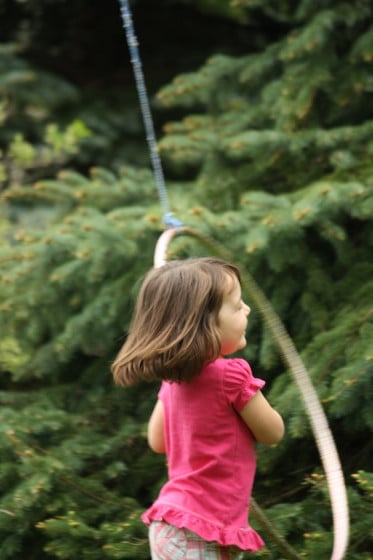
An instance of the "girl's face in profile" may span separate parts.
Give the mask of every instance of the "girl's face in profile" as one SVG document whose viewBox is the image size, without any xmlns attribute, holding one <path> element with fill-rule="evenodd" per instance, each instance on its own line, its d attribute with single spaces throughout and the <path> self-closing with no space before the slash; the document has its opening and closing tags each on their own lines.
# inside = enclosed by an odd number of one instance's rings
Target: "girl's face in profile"
<svg viewBox="0 0 373 560">
<path fill-rule="evenodd" d="M 241 287 L 238 280 L 235 276 L 227 275 L 227 283 L 222 305 L 218 316 L 219 328 L 221 335 L 221 352 L 222 356 L 231 354 L 245 347 L 247 342 L 245 336 L 248 320 L 248 316 L 251 310 L 249 306 L 242 301 Z"/>
</svg>

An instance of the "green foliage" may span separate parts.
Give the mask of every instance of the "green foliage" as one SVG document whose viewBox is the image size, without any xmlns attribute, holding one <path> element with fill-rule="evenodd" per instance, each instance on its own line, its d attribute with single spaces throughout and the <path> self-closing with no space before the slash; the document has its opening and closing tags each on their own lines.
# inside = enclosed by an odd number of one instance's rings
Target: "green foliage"
<svg viewBox="0 0 373 560">
<path fill-rule="evenodd" d="M 36 69 L 18 56 L 16 47 L 12 45 L 0 45 L 0 186 L 16 185 L 39 176 L 54 172 L 69 161 L 78 152 L 81 142 L 91 134 L 82 120 L 75 119 L 63 127 L 56 123 L 49 121 L 52 112 L 65 104 L 73 102 L 77 95 L 76 89 L 63 80 Z"/>
<path fill-rule="evenodd" d="M 240 7 L 235 4 L 235 2 L 228 2 L 225 0 L 183 0 L 187 3 L 196 6 L 200 10 L 205 13 L 229 18 L 236 19 L 240 21 L 245 20 L 245 11 Z"/>
<path fill-rule="evenodd" d="M 160 217 L 159 210 L 154 203 L 154 186 L 149 171 L 136 172 L 126 167 L 119 179 L 105 169 L 93 169 L 91 181 L 75 172 L 67 171 L 60 174 L 58 179 L 41 182 L 29 187 L 8 190 L 4 196 L 7 201 L 32 201 L 58 203 L 63 213 L 45 222 L 45 228 L 24 231 L 19 228 L 16 233 L 16 244 L 4 249 L 1 256 L 4 283 L 8 288 L 8 296 L 2 307 L 2 328 L 11 320 L 26 354 L 32 347 L 33 355 L 26 366 L 10 370 L 19 380 L 35 376 L 54 375 L 54 362 L 67 363 L 77 350 L 92 355 L 104 355 L 126 326 L 133 296 L 128 287 L 136 284 L 145 264 L 137 259 L 140 253 L 151 264 L 151 254 Z M 31 320 L 25 308 L 34 309 Z M 149 201 L 149 209 L 145 212 L 144 199 Z M 154 240 L 149 245 L 149 234 Z"/>
<path fill-rule="evenodd" d="M 3 184 L 0 244 L 0 556 L 2 560 L 106 558 L 148 558 L 147 532 L 138 516 L 153 499 L 165 477 L 164 460 L 147 449 L 144 427 L 156 396 L 156 387 L 143 385 L 124 391 L 113 387 L 109 369 L 127 329 L 139 282 L 144 272 L 152 266 L 153 250 L 160 231 L 161 212 L 151 171 L 125 163 L 142 163 L 146 142 L 138 154 L 139 119 L 130 102 L 122 112 L 111 94 L 99 100 L 19 58 L 14 47 L 2 46 L 0 53 L 0 178 Z M 234 0 L 226 10 L 258 25 L 270 26 L 272 33 L 263 32 L 262 47 L 240 57 L 224 54 L 213 55 L 199 70 L 178 76 L 158 93 L 160 104 L 175 111 L 158 145 L 168 173 L 178 180 L 168 181 L 172 211 L 185 223 L 213 236 L 230 250 L 232 261 L 250 270 L 282 318 L 303 357 L 327 413 L 339 451 L 348 488 L 351 520 L 350 546 L 345 560 L 368 560 L 370 553 L 371 500 L 372 412 L 372 191 L 372 34 L 369 25 L 373 10 L 369 2 L 286 2 Z M 253 308 L 245 356 L 250 360 L 257 375 L 267 380 L 266 395 L 285 417 L 288 435 L 279 447 L 258 447 L 258 473 L 254 495 L 282 537 L 304 558 L 328 558 L 332 547 L 333 531 L 327 487 L 301 398 L 283 365 L 272 339 Z M 170 257 L 205 253 L 195 241 L 181 237 L 172 244 Z M 255 557 L 279 559 L 276 545 L 262 533 L 269 545 Z"/>
<path fill-rule="evenodd" d="M 123 100 L 123 94 L 109 91 L 106 99 L 102 99 L 93 91 L 80 91 L 69 82 L 61 78 L 36 67 L 20 56 L 16 45 L 0 44 L 0 189 L 5 189 L 48 177 L 52 178 L 60 170 L 68 165 L 84 168 L 94 165 L 98 167 L 109 162 L 113 169 L 119 170 L 124 161 L 147 166 L 149 160 L 143 140 L 143 131 L 136 98 L 130 94 Z M 136 110 L 132 107 L 136 103 Z"/>
<path fill-rule="evenodd" d="M 81 379 L 78 391 L 75 383 L 66 383 L 54 388 L 20 392 L 4 391 L 0 393 L 1 457 L 0 482 L 2 490 L 0 534 L 1 538 L 0 552 L 2 558 L 21 557 L 24 543 L 34 541 L 37 546 L 36 531 L 47 535 L 47 544 L 44 549 L 45 557 L 77 558 L 81 555 L 91 558 L 122 558 L 131 558 L 135 547 L 136 557 L 147 558 L 146 530 L 138 519 L 139 505 L 135 492 L 153 482 L 160 471 L 153 466 L 149 468 L 142 426 L 133 415 L 133 398 L 148 398 L 150 389 L 143 389 L 125 397 L 106 383 L 106 390 L 92 387 L 88 379 Z M 107 378 L 105 364 L 90 369 L 90 374 Z M 118 488 L 133 486 L 125 499 L 118 494 Z M 134 483 L 133 472 L 137 472 L 142 483 Z M 118 424 L 118 411 L 121 411 L 121 420 Z"/>
<path fill-rule="evenodd" d="M 337 5 L 321 11 L 317 4 L 301 3 L 295 27 L 276 42 L 269 43 L 262 51 L 239 58 L 223 55 L 214 55 L 196 72 L 178 76 L 158 93 L 159 101 L 166 107 L 197 108 L 199 113 L 189 115 L 181 122 L 170 123 L 165 127 L 166 135 L 160 142 L 160 150 L 168 166 L 181 174 L 187 169 L 198 171 L 198 183 L 206 194 L 206 200 L 210 195 L 209 188 L 219 179 L 219 192 L 230 191 L 239 195 L 248 186 L 278 192 L 302 187 L 328 174 L 349 176 L 371 175 L 372 166 L 371 121 L 371 59 L 369 53 L 369 22 L 372 15 L 372 6 L 367 2 L 360 2 L 360 9 L 348 4 Z M 260 8 L 275 21 L 278 21 L 270 2 L 247 3 L 250 8 Z M 276 9 L 279 18 L 285 18 L 286 6 L 280 10 Z M 225 163 L 225 172 L 216 173 L 223 159 Z M 221 207 L 226 203 L 223 196 Z"/>
</svg>

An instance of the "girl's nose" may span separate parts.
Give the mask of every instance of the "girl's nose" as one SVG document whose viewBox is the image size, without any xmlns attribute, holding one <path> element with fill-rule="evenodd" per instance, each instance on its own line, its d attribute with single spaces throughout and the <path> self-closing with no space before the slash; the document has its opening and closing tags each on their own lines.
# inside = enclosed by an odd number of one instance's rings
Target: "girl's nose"
<svg viewBox="0 0 373 560">
<path fill-rule="evenodd" d="M 251 312 L 251 309 L 245 302 L 244 306 L 245 304 L 245 311 L 247 314 L 248 316 Z"/>
</svg>

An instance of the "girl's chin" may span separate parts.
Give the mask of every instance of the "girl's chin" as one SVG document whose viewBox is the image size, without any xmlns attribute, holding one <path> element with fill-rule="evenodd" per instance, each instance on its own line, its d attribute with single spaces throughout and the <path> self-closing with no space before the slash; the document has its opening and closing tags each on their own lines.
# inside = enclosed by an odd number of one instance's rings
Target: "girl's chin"
<svg viewBox="0 0 373 560">
<path fill-rule="evenodd" d="M 223 348 L 221 352 L 221 356 L 227 356 L 231 355 L 240 350 L 241 350 L 246 347 L 247 343 L 246 339 L 243 339 L 237 346 L 229 348 Z"/>
</svg>

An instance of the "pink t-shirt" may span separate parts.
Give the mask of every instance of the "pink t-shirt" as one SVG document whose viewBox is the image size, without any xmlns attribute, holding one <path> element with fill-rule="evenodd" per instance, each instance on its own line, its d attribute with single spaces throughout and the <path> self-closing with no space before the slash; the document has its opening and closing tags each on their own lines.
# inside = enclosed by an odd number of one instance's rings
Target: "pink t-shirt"
<svg viewBox="0 0 373 560">
<path fill-rule="evenodd" d="M 220 358 L 205 367 L 202 373 L 190 382 L 176 383 L 163 382 L 158 396 L 164 404 L 166 453 L 168 462 L 168 481 L 162 488 L 156 501 L 141 517 L 147 525 L 153 520 L 163 520 L 180 528 L 184 527 L 194 532 L 207 541 L 215 541 L 224 546 L 235 545 L 244 550 L 256 551 L 264 545 L 263 540 L 248 524 L 249 505 L 256 468 L 255 440 L 239 414 L 245 405 L 266 382 L 253 376 L 249 364 L 241 359 L 226 359 Z"/>
</svg>

